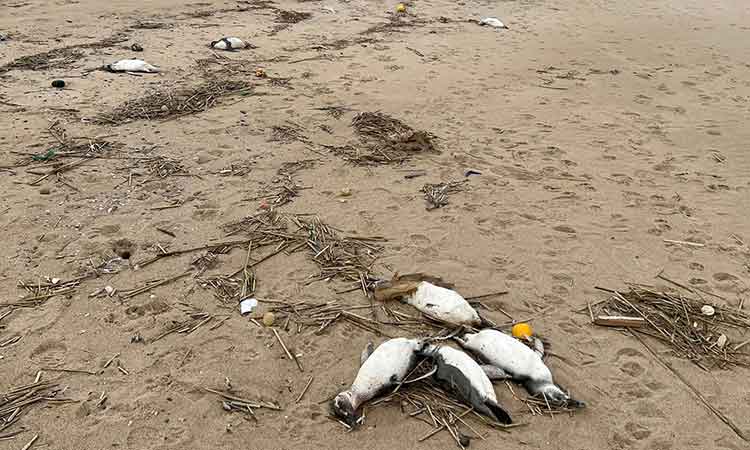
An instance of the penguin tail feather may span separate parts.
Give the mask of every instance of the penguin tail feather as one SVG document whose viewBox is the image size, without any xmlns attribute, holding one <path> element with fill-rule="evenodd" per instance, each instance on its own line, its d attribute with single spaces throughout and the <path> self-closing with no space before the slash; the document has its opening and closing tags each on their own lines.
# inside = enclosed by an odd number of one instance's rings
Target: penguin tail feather
<svg viewBox="0 0 750 450">
<path fill-rule="evenodd" d="M 502 407 L 496 403 L 488 401 L 485 404 L 489 409 L 498 421 L 503 424 L 508 425 L 513 423 L 512 419 L 509 413 Z"/>
</svg>

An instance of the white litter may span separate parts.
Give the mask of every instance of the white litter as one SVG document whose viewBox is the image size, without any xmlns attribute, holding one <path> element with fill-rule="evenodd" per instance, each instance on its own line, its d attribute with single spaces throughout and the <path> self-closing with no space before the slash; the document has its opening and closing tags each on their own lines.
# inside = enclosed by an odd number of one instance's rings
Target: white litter
<svg viewBox="0 0 750 450">
<path fill-rule="evenodd" d="M 240 302 L 240 313 L 243 315 L 253 312 L 256 307 L 257 307 L 258 303 L 257 299 L 253 298 L 246 298 Z"/>
<path fill-rule="evenodd" d="M 713 316 L 715 313 L 715 308 L 710 305 L 704 305 L 701 309 L 702 314 L 706 316 Z"/>
</svg>

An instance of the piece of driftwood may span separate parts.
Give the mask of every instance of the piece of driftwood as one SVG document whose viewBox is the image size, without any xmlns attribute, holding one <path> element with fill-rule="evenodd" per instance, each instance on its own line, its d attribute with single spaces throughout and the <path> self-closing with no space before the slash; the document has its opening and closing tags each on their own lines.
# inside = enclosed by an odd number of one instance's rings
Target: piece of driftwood
<svg viewBox="0 0 750 450">
<path fill-rule="evenodd" d="M 599 315 L 594 319 L 594 323 L 599 326 L 618 327 L 639 327 L 643 326 L 647 322 L 641 317 L 619 316 L 615 316 Z"/>
</svg>

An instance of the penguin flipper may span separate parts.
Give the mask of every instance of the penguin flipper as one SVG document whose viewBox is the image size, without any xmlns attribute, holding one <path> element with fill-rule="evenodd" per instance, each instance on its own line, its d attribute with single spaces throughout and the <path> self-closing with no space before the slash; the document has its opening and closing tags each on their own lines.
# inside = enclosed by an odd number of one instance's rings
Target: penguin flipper
<svg viewBox="0 0 750 450">
<path fill-rule="evenodd" d="M 489 379 L 493 381 L 509 379 L 512 378 L 510 374 L 499 368 L 495 366 L 491 365 L 482 365 L 480 366 Z"/>
<path fill-rule="evenodd" d="M 492 413 L 492 414 L 497 420 L 499 422 L 506 425 L 513 424 L 512 419 L 510 415 L 503 407 L 496 403 L 489 400 L 484 403 Z"/>
<path fill-rule="evenodd" d="M 365 362 L 370 356 L 374 351 L 374 346 L 372 342 L 368 342 L 361 354 L 360 365 L 360 366 L 364 365 Z"/>
<path fill-rule="evenodd" d="M 535 337 L 531 337 L 534 350 L 541 358 L 544 358 L 545 354 L 545 350 L 543 341 L 537 337 L 533 336 Z"/>
</svg>

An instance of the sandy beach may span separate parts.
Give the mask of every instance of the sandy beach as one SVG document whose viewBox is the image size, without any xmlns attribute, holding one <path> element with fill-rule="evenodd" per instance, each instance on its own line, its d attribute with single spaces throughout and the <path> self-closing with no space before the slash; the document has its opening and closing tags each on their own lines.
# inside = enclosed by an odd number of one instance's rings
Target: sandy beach
<svg viewBox="0 0 750 450">
<path fill-rule="evenodd" d="M 38 399 L 6 426 L 0 420 L 0 449 L 376 449 L 458 448 L 445 430 L 420 443 L 433 426 L 410 417 L 396 404 L 369 408 L 363 426 L 350 432 L 328 416 L 327 400 L 353 381 L 365 343 L 410 334 L 402 327 L 382 325 L 380 335 L 347 319 L 306 327 L 297 315 L 279 313 L 274 327 L 301 364 L 288 359 L 272 329 L 261 324 L 262 313 L 280 304 L 336 302 L 375 322 L 386 317 L 359 288 L 359 275 L 320 265 L 328 247 L 309 249 L 297 225 L 311 223 L 358 243 L 369 276 L 389 278 L 395 273 L 423 272 L 443 277 L 466 297 L 508 291 L 482 299 L 483 314 L 500 325 L 527 319 L 550 346 L 549 364 L 557 381 L 589 405 L 574 414 L 533 414 L 503 382 L 495 385 L 497 396 L 521 426 L 507 430 L 483 429 L 471 449 L 745 449 L 750 438 L 750 367 L 702 368 L 658 340 L 592 324 L 586 307 L 609 298 L 600 288 L 624 289 L 636 282 L 655 290 L 677 290 L 717 307 L 746 313 L 750 274 L 750 127 L 750 46 L 750 4 L 740 0 L 630 0 L 412 1 L 398 14 L 395 2 L 326 0 L 252 0 L 236 2 L 11 0 L 0 4 L 0 224 L 5 243 L 0 249 L 0 394 L 37 382 L 67 402 Z M 380 135 L 352 122 L 356 117 L 379 118 L 413 136 L 390 150 L 370 145 Z M 138 57 L 162 69 L 158 74 L 111 73 L 97 69 L 116 60 Z M 222 408 L 221 397 L 204 388 L 278 406 L 255 408 L 255 416 Z M 245 277 L 252 277 L 244 292 L 262 300 L 256 315 L 242 317 L 237 304 Z M 209 43 L 224 36 L 237 36 L 255 47 L 234 52 L 210 49 Z M 726 332 L 730 349 L 750 338 L 742 327 Z M 439 184 L 445 196 L 434 209 L 422 192 Z M 471 21 L 490 16 L 500 18 L 510 29 L 498 30 Z M 733 432 L 675 373 L 738 428 Z M 275 230 L 262 241 L 247 231 L 252 227 Z"/>
</svg>

